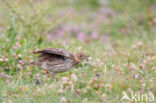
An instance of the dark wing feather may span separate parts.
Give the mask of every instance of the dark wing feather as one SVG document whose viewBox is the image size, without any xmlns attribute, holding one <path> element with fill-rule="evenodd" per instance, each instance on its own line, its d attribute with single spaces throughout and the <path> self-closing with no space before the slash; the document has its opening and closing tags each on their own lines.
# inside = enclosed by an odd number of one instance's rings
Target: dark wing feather
<svg viewBox="0 0 156 103">
<path fill-rule="evenodd" d="M 40 55 L 45 54 L 54 55 L 66 57 L 70 57 L 72 55 L 66 51 L 62 49 L 56 48 L 49 48 L 41 50 L 40 50 L 32 53 L 37 54 L 42 54 Z"/>
</svg>

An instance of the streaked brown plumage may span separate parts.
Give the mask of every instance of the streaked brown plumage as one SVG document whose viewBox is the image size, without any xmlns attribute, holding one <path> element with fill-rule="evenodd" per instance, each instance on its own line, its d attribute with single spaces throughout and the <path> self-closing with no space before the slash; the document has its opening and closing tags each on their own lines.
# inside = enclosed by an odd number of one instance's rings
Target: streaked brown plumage
<svg viewBox="0 0 156 103">
<path fill-rule="evenodd" d="M 82 62 L 87 56 L 86 57 L 85 53 L 81 52 L 74 54 L 69 53 L 63 49 L 55 48 L 49 48 L 45 49 L 33 52 L 35 54 L 39 54 L 38 59 L 37 61 L 32 63 L 32 64 L 40 66 L 45 70 L 46 70 L 52 74 L 53 76 L 55 73 L 59 73 L 64 72 L 69 70 L 74 66 Z"/>
</svg>

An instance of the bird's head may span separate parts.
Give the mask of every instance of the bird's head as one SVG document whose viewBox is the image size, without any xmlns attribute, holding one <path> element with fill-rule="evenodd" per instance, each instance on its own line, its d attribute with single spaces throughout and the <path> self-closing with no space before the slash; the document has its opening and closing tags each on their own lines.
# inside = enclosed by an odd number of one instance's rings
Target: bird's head
<svg viewBox="0 0 156 103">
<path fill-rule="evenodd" d="M 81 62 L 88 57 L 85 53 L 81 52 L 79 52 L 75 54 L 75 59 L 79 64 Z"/>
</svg>

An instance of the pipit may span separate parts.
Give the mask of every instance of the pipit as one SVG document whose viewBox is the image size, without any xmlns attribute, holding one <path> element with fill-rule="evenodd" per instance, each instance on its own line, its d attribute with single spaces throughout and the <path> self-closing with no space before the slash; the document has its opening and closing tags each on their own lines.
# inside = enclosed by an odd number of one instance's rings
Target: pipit
<svg viewBox="0 0 156 103">
<path fill-rule="evenodd" d="M 75 66 L 79 64 L 85 59 L 89 56 L 84 55 L 86 54 L 82 52 L 79 52 L 75 54 L 70 53 L 64 50 L 65 49 L 55 48 L 49 48 L 45 49 L 33 52 L 35 54 L 39 54 L 38 59 L 38 60 L 30 64 L 41 66 L 44 70 L 46 70 L 51 74 L 53 75 L 51 76 L 55 76 L 56 72 L 57 73 L 65 72 L 71 69 Z"/>
</svg>

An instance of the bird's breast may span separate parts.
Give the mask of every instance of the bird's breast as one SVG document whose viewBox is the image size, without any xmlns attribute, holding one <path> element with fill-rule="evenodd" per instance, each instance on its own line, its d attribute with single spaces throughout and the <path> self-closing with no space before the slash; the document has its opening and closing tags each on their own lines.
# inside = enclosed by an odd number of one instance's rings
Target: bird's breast
<svg viewBox="0 0 156 103">
<path fill-rule="evenodd" d="M 70 70 L 73 66 L 73 61 L 71 60 L 65 59 L 67 60 L 65 60 L 62 62 L 53 63 L 51 62 L 52 63 L 46 62 L 42 63 L 41 67 L 42 65 L 42 69 L 43 68 L 48 70 L 52 72 L 58 73 L 63 72 Z"/>
</svg>

